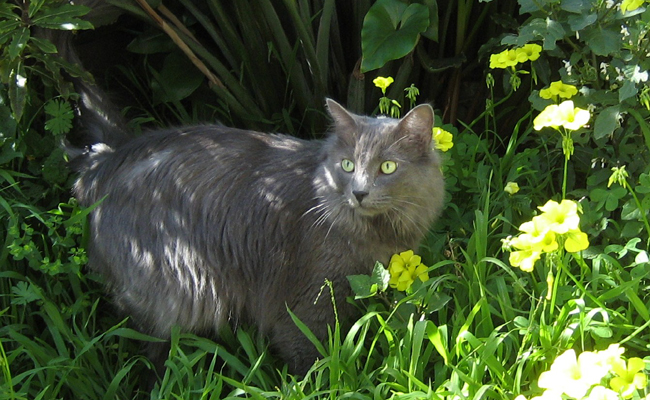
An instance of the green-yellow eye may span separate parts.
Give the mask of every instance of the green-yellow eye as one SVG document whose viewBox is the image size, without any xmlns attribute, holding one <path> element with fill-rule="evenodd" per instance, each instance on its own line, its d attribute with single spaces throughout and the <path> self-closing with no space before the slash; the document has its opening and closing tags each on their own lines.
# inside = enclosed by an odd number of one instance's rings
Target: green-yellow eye
<svg viewBox="0 0 650 400">
<path fill-rule="evenodd" d="M 381 172 L 385 174 L 391 174 L 395 172 L 397 168 L 397 163 L 393 161 L 384 161 L 381 165 Z"/>
<path fill-rule="evenodd" d="M 354 162 L 348 159 L 343 159 L 341 162 L 341 167 L 344 171 L 349 173 L 354 171 L 355 167 L 355 166 Z"/>
</svg>

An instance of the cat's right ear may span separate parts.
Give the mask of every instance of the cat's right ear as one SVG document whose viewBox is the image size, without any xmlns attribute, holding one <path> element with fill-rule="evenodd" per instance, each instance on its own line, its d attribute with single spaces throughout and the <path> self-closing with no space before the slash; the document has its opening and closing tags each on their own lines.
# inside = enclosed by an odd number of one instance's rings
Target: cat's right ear
<svg viewBox="0 0 650 400">
<path fill-rule="evenodd" d="M 356 122 L 353 114 L 347 111 L 345 108 L 335 101 L 327 97 L 326 102 L 328 111 L 333 120 L 336 127 L 341 129 L 345 131 L 354 131 L 356 128 Z"/>
</svg>

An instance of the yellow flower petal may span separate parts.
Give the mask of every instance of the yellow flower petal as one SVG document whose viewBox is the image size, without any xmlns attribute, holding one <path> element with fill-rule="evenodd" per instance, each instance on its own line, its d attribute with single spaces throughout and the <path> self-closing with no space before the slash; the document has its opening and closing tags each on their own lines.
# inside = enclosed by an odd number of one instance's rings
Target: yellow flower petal
<svg viewBox="0 0 650 400">
<path fill-rule="evenodd" d="M 576 252 L 584 250 L 589 247 L 589 243 L 587 234 L 583 232 L 578 229 L 568 231 L 565 236 L 565 247 L 566 251 L 571 252 Z"/>
<path fill-rule="evenodd" d="M 395 80 L 391 77 L 378 77 L 373 80 L 373 84 L 377 87 L 381 89 L 384 94 L 385 94 L 386 90 L 394 81 Z"/>
<path fill-rule="evenodd" d="M 515 182 L 508 182 L 505 187 L 504 190 L 505 192 L 511 194 L 509 195 L 513 195 L 515 194 L 520 190 L 519 185 Z"/>
<path fill-rule="evenodd" d="M 447 151 L 453 147 L 453 137 L 452 133 L 437 127 L 432 128 L 432 137 L 435 143 L 435 147 L 443 152 Z"/>
</svg>

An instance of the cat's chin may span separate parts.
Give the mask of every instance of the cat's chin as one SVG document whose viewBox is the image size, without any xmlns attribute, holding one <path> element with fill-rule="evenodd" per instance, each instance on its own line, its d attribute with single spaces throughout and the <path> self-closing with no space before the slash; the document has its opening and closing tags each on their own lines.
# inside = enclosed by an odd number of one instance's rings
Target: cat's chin
<svg viewBox="0 0 650 400">
<path fill-rule="evenodd" d="M 369 217 L 367 218 L 375 217 L 384 213 L 385 211 L 377 208 L 373 208 L 365 206 L 355 206 L 357 207 L 353 207 L 353 212 L 357 215 L 363 217 Z"/>
</svg>

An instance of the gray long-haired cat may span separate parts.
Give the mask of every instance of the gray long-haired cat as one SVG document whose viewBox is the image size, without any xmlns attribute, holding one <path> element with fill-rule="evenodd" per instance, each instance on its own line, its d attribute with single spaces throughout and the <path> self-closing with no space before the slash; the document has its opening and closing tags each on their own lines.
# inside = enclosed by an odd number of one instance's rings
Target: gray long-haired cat
<svg viewBox="0 0 650 400">
<path fill-rule="evenodd" d="M 333 306 L 328 295 L 317 297 L 326 279 L 332 281 L 341 318 L 353 312 L 344 299 L 351 294 L 346 275 L 370 273 L 376 260 L 386 263 L 392 254 L 416 247 L 441 209 L 444 192 L 439 160 L 432 143 L 433 110 L 428 104 L 416 107 L 401 119 L 357 117 L 332 100 L 326 102 L 334 124 L 327 139 L 307 141 L 283 135 L 267 134 L 218 126 L 197 126 L 158 131 L 127 140 L 116 126 L 105 125 L 99 139 L 73 160 L 80 174 L 73 191 L 83 206 L 96 205 L 90 216 L 89 266 L 105 277 L 117 305 L 146 332 L 166 339 L 175 324 L 190 332 L 214 333 L 227 323 L 250 322 L 270 338 L 272 348 L 288 363 L 292 372 L 305 373 L 319 354 L 291 320 L 287 308 L 297 315 L 321 340 L 327 338 L 327 326 L 334 323 Z"/>
</svg>

